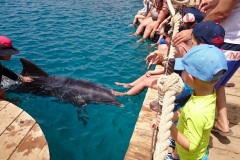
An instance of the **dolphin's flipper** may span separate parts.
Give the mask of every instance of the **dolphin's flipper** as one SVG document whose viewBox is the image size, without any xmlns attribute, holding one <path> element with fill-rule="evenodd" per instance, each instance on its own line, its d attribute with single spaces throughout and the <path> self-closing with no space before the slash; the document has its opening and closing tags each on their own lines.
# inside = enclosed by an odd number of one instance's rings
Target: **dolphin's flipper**
<svg viewBox="0 0 240 160">
<path fill-rule="evenodd" d="M 85 127 L 87 125 L 87 121 L 89 118 L 89 116 L 86 110 L 86 105 L 85 105 L 81 107 L 78 107 L 77 112 L 78 116 L 78 120 L 82 121 Z M 85 114 L 82 114 L 81 112 L 82 108 L 84 110 Z"/>
<path fill-rule="evenodd" d="M 44 77 L 48 77 L 49 75 L 39 67 L 33 63 L 25 59 L 21 58 L 20 60 L 22 64 L 23 68 L 22 73 L 21 71 L 21 75 L 26 76 L 33 76 L 40 77 L 38 76 Z"/>
</svg>

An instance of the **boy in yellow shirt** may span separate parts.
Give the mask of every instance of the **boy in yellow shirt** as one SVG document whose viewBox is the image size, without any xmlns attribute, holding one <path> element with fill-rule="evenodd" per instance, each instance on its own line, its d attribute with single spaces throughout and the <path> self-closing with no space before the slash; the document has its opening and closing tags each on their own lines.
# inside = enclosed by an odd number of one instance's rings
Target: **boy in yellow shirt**
<svg viewBox="0 0 240 160">
<path fill-rule="evenodd" d="M 183 70 L 182 74 L 182 78 L 185 83 L 194 89 L 194 90 L 190 98 L 185 105 L 180 111 L 174 113 L 173 121 L 178 120 L 178 125 L 176 126 L 173 124 L 170 129 L 171 133 L 171 137 L 175 140 L 178 154 L 181 160 L 206 160 L 208 156 L 208 146 L 210 137 L 210 133 L 214 123 L 216 103 L 216 94 L 214 86 L 220 79 L 227 70 L 227 65 L 226 60 L 222 51 L 215 46 L 211 45 L 202 44 L 194 47 L 182 58 L 176 59 L 174 70 Z M 159 116 L 158 119 L 158 124 L 159 122 Z"/>
</svg>

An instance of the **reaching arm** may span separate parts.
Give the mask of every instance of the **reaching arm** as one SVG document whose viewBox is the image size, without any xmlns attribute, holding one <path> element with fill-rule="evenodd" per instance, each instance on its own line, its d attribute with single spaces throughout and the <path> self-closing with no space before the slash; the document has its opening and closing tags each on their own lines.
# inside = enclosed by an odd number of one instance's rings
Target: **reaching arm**
<svg viewBox="0 0 240 160">
<path fill-rule="evenodd" d="M 2 70 L 2 75 L 3 75 L 15 81 L 18 80 L 18 75 L 17 75 L 12 71 L 1 64 L 0 63 Z"/>
<path fill-rule="evenodd" d="M 228 0 L 227 2 L 227 6 L 226 4 L 226 0 L 219 0 L 219 2 L 215 8 L 207 14 L 205 18 L 203 19 L 206 20 L 210 20 L 215 21 L 220 23 L 228 17 L 231 13 L 233 9 L 236 5 L 238 1 L 239 0 Z"/>
<path fill-rule="evenodd" d="M 188 151 L 189 151 L 190 145 L 190 143 L 187 137 L 185 136 L 180 132 L 178 130 L 174 124 L 173 124 L 170 129 L 172 138 L 181 146 Z"/>
<path fill-rule="evenodd" d="M 166 17 L 169 12 L 169 11 L 166 4 L 164 2 L 164 5 L 158 16 L 157 23 L 154 27 L 151 33 L 154 35 L 160 24 L 164 21 Z"/>
<path fill-rule="evenodd" d="M 2 75 L 3 75 L 15 81 L 20 80 L 23 82 L 31 82 L 34 80 L 32 78 L 23 76 L 19 76 L 16 74 L 11 70 L 7 68 L 1 64 L 0 64 L 2 68 Z"/>
</svg>

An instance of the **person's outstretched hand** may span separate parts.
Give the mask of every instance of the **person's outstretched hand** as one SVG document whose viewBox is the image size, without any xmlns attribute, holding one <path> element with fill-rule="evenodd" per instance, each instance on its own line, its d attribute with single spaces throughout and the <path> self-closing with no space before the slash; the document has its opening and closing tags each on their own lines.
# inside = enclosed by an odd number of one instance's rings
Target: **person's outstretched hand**
<svg viewBox="0 0 240 160">
<path fill-rule="evenodd" d="M 32 78 L 28 77 L 22 76 L 22 82 L 30 82 L 34 81 Z"/>
<path fill-rule="evenodd" d="M 178 45 L 179 43 L 187 41 L 191 39 L 192 29 L 187 29 L 189 30 L 184 30 L 180 32 L 179 32 L 174 36 L 172 42 L 174 43 L 172 44 Z"/>
<path fill-rule="evenodd" d="M 206 13 L 209 11 L 210 11 L 217 6 L 219 0 L 203 0 L 200 4 L 198 9 L 201 11 L 199 12 Z"/>
</svg>

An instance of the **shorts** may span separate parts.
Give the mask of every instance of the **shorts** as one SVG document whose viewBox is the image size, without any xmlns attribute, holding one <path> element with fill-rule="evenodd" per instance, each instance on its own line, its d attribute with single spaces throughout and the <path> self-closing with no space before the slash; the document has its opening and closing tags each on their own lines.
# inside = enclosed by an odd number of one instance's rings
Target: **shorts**
<svg viewBox="0 0 240 160">
<path fill-rule="evenodd" d="M 219 87 L 220 86 L 224 86 L 234 74 L 238 69 L 240 65 L 240 44 L 236 44 L 224 43 L 222 47 L 225 55 L 225 57 L 227 61 L 228 71 L 226 71 L 224 75 L 220 80 L 215 86 L 215 88 Z"/>
<path fill-rule="evenodd" d="M 199 160 L 208 160 L 209 150 L 209 148 L 207 146 L 206 155 L 202 158 Z M 180 160 L 180 158 L 178 159 Z"/>
</svg>

